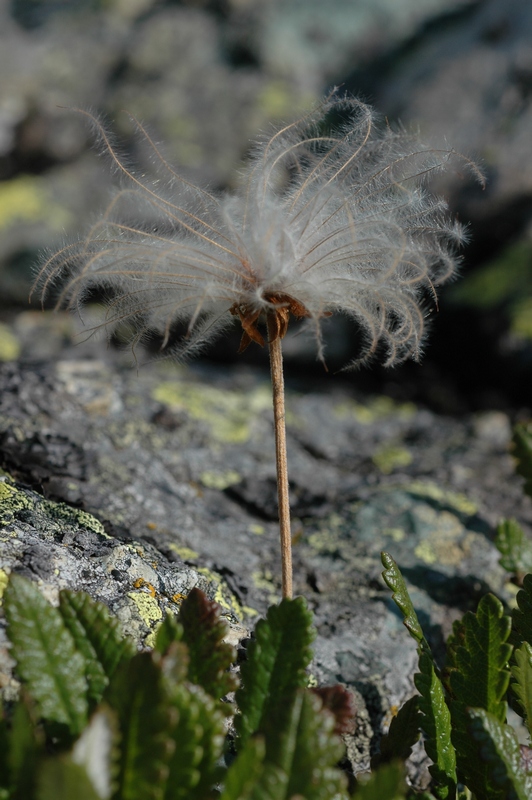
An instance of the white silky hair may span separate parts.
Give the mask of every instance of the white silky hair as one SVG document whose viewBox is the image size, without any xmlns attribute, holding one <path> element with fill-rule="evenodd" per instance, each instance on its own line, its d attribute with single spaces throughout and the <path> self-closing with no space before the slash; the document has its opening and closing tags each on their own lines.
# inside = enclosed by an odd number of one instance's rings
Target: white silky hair
<svg viewBox="0 0 532 800">
<path fill-rule="evenodd" d="M 289 124 L 257 143 L 235 193 L 216 195 L 190 183 L 175 172 L 138 122 L 138 128 L 151 144 L 156 173 L 150 182 L 125 166 L 101 124 L 92 118 L 103 144 L 120 176 L 120 183 L 107 209 L 82 240 L 68 245 L 45 261 L 36 280 L 44 297 L 53 286 L 59 286 L 58 304 L 78 309 L 95 289 L 108 297 L 103 325 L 111 332 L 128 320 L 135 341 L 151 330 L 162 334 L 165 347 L 177 322 L 186 323 L 187 334 L 171 348 L 177 358 L 193 354 L 233 321 L 230 310 L 236 308 L 252 312 L 273 310 L 272 297 L 286 296 L 305 308 L 317 340 L 318 355 L 323 358 L 320 325 L 324 316 L 341 312 L 356 321 L 364 335 L 363 351 L 350 367 L 382 354 L 385 366 L 420 356 L 429 300 L 436 297 L 436 288 L 457 273 L 457 248 L 465 239 L 464 229 L 451 219 L 445 201 L 429 193 L 426 180 L 458 159 L 481 178 L 475 165 L 450 150 L 435 150 L 422 144 L 416 136 L 383 124 L 366 104 L 354 99 L 331 97 L 298 121 Z"/>
</svg>

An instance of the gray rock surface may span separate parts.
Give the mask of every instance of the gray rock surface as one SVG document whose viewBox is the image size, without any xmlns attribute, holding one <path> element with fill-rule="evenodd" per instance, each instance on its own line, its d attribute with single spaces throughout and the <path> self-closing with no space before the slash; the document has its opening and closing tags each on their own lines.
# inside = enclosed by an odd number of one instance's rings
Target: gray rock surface
<svg viewBox="0 0 532 800">
<path fill-rule="evenodd" d="M 228 615 L 247 629 L 280 595 L 280 564 L 276 520 L 273 434 L 268 374 L 246 367 L 226 371 L 207 365 L 179 367 L 164 361 L 130 369 L 125 355 L 87 341 L 77 349 L 66 346 L 56 334 L 69 326 L 61 315 L 49 321 L 48 361 L 30 361 L 21 336 L 21 359 L 4 365 L 0 371 L 0 461 L 10 476 L 2 485 L 2 569 L 23 569 L 53 594 L 60 585 L 75 585 L 108 602 L 142 641 L 175 597 L 198 583 L 224 604 Z M 390 709 L 411 694 L 416 651 L 381 579 L 380 550 L 389 550 L 402 568 L 427 635 L 438 653 L 453 621 L 490 589 L 509 602 L 513 594 L 492 543 L 495 523 L 503 516 L 516 515 L 527 527 L 532 521 L 532 503 L 524 498 L 508 452 L 511 423 L 500 411 L 463 419 L 444 418 L 410 404 L 398 404 L 385 397 L 363 398 L 344 382 L 325 374 L 320 384 L 298 388 L 288 377 L 288 437 L 294 528 L 295 590 L 305 595 L 314 612 L 318 634 L 313 672 L 319 682 L 344 681 L 363 697 L 355 748 L 358 767 L 366 764 L 372 738 L 389 720 Z M 144 603 L 154 616 L 144 618 L 138 602 Z M 38 337 L 45 352 L 43 315 Z"/>
</svg>

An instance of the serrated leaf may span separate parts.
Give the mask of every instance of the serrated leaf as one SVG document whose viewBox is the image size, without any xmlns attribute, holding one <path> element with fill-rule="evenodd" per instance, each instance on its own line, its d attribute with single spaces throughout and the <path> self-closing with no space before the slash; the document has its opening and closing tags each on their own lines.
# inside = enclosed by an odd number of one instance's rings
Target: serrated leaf
<svg viewBox="0 0 532 800">
<path fill-rule="evenodd" d="M 497 527 L 495 540 L 495 544 L 501 554 L 500 563 L 503 568 L 509 572 L 514 573 L 520 578 L 532 570 L 532 542 L 525 535 L 524 531 L 515 519 L 508 519 L 502 521 Z"/>
<path fill-rule="evenodd" d="M 383 764 L 375 771 L 371 775 L 367 781 L 358 783 L 357 787 L 353 796 L 353 800 L 405 800 L 407 790 L 404 765 L 401 762 L 393 761 L 391 763 Z"/>
<path fill-rule="evenodd" d="M 519 702 L 521 712 L 526 724 L 529 734 L 532 735 L 532 646 L 524 641 L 521 646 L 514 652 L 513 659 L 515 663 L 511 665 L 512 685 L 512 689 Z"/>
<path fill-rule="evenodd" d="M 183 627 L 177 619 L 175 615 L 167 612 L 162 622 L 157 629 L 155 639 L 154 650 L 162 655 L 166 653 L 172 644 L 183 641 Z"/>
<path fill-rule="evenodd" d="M 73 637 L 67 629 L 57 608 L 51 607 L 34 584 L 30 581 L 15 574 L 11 577 L 4 595 L 5 616 L 8 622 L 8 636 L 13 646 L 11 653 L 17 663 L 16 671 L 27 687 L 38 708 L 43 719 L 66 727 L 71 735 L 78 735 L 86 723 L 88 708 L 88 687 L 85 675 L 85 660 L 75 647 Z"/>
<path fill-rule="evenodd" d="M 9 796 L 11 800 L 26 800 L 33 797 L 39 752 L 43 750 L 44 740 L 43 733 L 32 717 L 31 708 L 31 701 L 24 695 L 16 705 L 11 718 L 11 727 L 8 744 L 7 760 L 9 768 L 9 782 L 11 789 Z"/>
<path fill-rule="evenodd" d="M 532 496 L 532 427 L 529 425 L 516 425 L 514 429 L 513 438 L 514 451 L 513 454 L 517 462 L 516 467 L 516 472 L 525 479 L 524 490 L 529 496 Z"/>
<path fill-rule="evenodd" d="M 416 687 L 420 693 L 419 708 L 421 715 L 421 726 L 426 736 L 424 744 L 427 753 L 434 763 L 430 769 L 435 782 L 433 788 L 434 794 L 441 800 L 454 797 L 456 792 L 456 756 L 451 739 L 450 715 L 446 702 L 444 688 L 429 645 L 425 637 L 409 595 L 403 576 L 393 558 L 388 553 L 381 553 L 382 562 L 386 569 L 382 576 L 393 593 L 392 598 L 403 613 L 405 626 L 418 645 L 419 667 L 421 672 L 414 676 Z"/>
<path fill-rule="evenodd" d="M 169 770 L 165 783 L 164 800 L 202 800 L 207 797 L 211 788 L 220 778 L 217 762 L 222 755 L 225 736 L 225 716 L 220 709 L 220 704 L 199 686 L 188 684 L 182 684 L 174 687 L 170 700 L 171 708 L 177 712 L 177 724 L 172 728 L 173 751 L 168 761 Z"/>
<path fill-rule="evenodd" d="M 371 768 L 375 770 L 378 766 L 398 760 L 405 760 L 411 755 L 413 745 L 419 740 L 420 732 L 421 715 L 419 711 L 419 696 L 415 695 L 403 704 L 390 723 L 388 733 L 381 738 L 379 754 L 373 757 L 371 761 Z"/>
<path fill-rule="evenodd" d="M 227 771 L 224 781 L 224 788 L 220 800 L 250 800 L 251 796 L 259 781 L 262 772 L 265 753 L 265 743 L 261 737 L 249 739 Z"/>
<path fill-rule="evenodd" d="M 222 640 L 227 635 L 228 627 L 221 617 L 221 607 L 215 602 L 208 599 L 205 594 L 195 587 L 183 602 L 180 609 L 179 622 L 183 628 L 183 640 L 188 647 L 190 660 L 188 670 L 189 681 L 200 686 L 217 701 L 236 688 L 237 684 L 235 676 L 227 672 L 236 657 L 235 649 Z"/>
<path fill-rule="evenodd" d="M 306 685 L 307 679 L 305 671 L 312 659 L 311 645 L 315 637 L 311 616 L 303 598 L 285 599 L 278 605 L 269 608 L 266 619 L 259 620 L 255 629 L 255 639 L 250 642 L 247 652 L 247 659 L 241 666 L 242 687 L 235 696 L 241 713 L 235 719 L 235 726 L 243 745 L 252 734 L 262 730 L 267 716 L 275 713 L 276 709 L 290 707 L 297 689 Z"/>
<path fill-rule="evenodd" d="M 429 768 L 430 773 L 434 779 L 435 783 L 432 790 L 436 796 L 442 800 L 455 797 L 457 780 L 456 769 L 456 754 L 451 739 L 451 716 L 446 701 L 443 685 L 432 659 L 428 653 L 423 651 L 419 656 L 419 666 L 420 672 L 415 674 L 414 683 L 420 694 L 419 703 L 419 709 L 421 713 L 421 727 L 425 735 L 425 750 L 433 763 Z"/>
<path fill-rule="evenodd" d="M 491 800 L 499 796 L 505 800 L 529 800 L 532 796 L 532 777 L 526 775 L 521 766 L 520 746 L 515 731 L 508 725 L 503 723 L 494 715 L 482 709 L 468 709 L 469 720 L 468 733 L 476 747 L 476 758 L 487 768 L 481 772 L 482 782 L 477 782 L 471 787 L 479 800 Z"/>
<path fill-rule="evenodd" d="M 449 684 L 453 699 L 451 703 L 451 715 L 453 726 L 452 739 L 457 755 L 458 774 L 475 794 L 481 793 L 489 782 L 488 766 L 478 762 L 477 751 L 468 732 L 467 708 L 481 708 L 502 722 L 506 719 L 506 707 L 505 696 L 508 686 L 510 674 L 507 665 L 513 648 L 507 643 L 510 630 L 510 619 L 505 615 L 502 603 L 489 593 L 480 600 L 476 615 L 468 611 L 461 621 L 454 624 L 447 651 Z M 496 800 L 501 793 L 497 793 L 489 800 Z"/>
<path fill-rule="evenodd" d="M 480 600 L 476 614 L 467 611 L 462 620 L 454 626 L 454 638 L 459 640 L 459 644 L 448 649 L 451 659 L 448 665 L 450 686 L 454 699 L 470 707 L 481 708 L 496 716 L 502 722 L 506 716 L 506 704 L 504 700 L 510 676 L 507 666 L 513 647 L 507 643 L 511 627 L 511 620 L 505 613 L 501 603 L 493 594 L 487 594 Z"/>
<path fill-rule="evenodd" d="M 73 762 L 83 767 L 93 786 L 99 798 L 106 800 L 111 797 L 115 788 L 115 781 L 118 770 L 119 757 L 118 740 L 118 722 L 115 713 L 107 706 L 102 704 L 92 716 L 88 726 L 74 745 L 71 756 Z"/>
<path fill-rule="evenodd" d="M 63 590 L 60 594 L 59 610 L 65 624 L 73 638 L 76 648 L 85 660 L 85 674 L 87 679 L 89 700 L 95 705 L 99 702 L 110 679 L 121 661 L 133 657 L 136 651 L 133 641 L 124 637 L 118 620 L 110 615 L 106 606 L 94 600 L 86 593 Z"/>
<path fill-rule="evenodd" d="M 334 718 L 328 713 L 323 713 L 320 699 L 308 690 L 299 689 L 282 715 L 268 718 L 265 733 L 266 752 L 263 772 L 259 783 L 252 795 L 253 800 L 264 797 L 270 797 L 280 800 L 301 796 L 308 800 L 329 800 L 345 792 L 346 776 L 335 766 L 344 753 L 343 743 L 334 733 Z M 275 786 L 275 794 L 271 795 L 272 786 Z"/>
<path fill-rule="evenodd" d="M 403 614 L 403 623 L 412 637 L 422 648 L 430 652 L 430 648 L 426 640 L 413 605 L 411 601 L 405 581 L 394 559 L 387 552 L 381 552 L 381 560 L 385 570 L 382 574 L 383 579 L 392 592 L 392 598 Z"/>
<path fill-rule="evenodd" d="M 175 722 L 164 685 L 161 669 L 155 664 L 151 653 L 140 653 L 128 662 L 121 664 L 113 677 L 104 698 L 117 713 L 120 735 L 120 755 L 114 800 L 162 800 L 168 769 L 167 764 L 172 745 L 171 738 L 172 726 Z"/>
<path fill-rule="evenodd" d="M 74 763 L 69 756 L 64 755 L 46 760 L 40 765 L 36 783 L 35 800 L 78 800 L 102 800 L 95 790 L 83 767 Z"/>
<path fill-rule="evenodd" d="M 517 593 L 516 600 L 518 607 L 512 611 L 512 641 L 516 647 L 524 641 L 532 646 L 532 574 L 527 574 L 524 579 L 521 590 Z"/>
</svg>

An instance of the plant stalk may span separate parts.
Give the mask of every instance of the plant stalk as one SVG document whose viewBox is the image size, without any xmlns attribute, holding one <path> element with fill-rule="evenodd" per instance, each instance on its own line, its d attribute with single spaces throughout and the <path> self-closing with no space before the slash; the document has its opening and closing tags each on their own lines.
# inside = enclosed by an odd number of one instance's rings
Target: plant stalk
<svg viewBox="0 0 532 800">
<path fill-rule="evenodd" d="M 282 598 L 292 598 L 293 594 L 292 583 L 292 555 L 287 457 L 286 439 L 284 383 L 281 339 L 275 324 L 274 314 L 268 314 L 268 330 L 270 363 L 273 398 L 274 424 L 276 451 L 276 464 L 279 520 L 282 567 Z"/>
</svg>

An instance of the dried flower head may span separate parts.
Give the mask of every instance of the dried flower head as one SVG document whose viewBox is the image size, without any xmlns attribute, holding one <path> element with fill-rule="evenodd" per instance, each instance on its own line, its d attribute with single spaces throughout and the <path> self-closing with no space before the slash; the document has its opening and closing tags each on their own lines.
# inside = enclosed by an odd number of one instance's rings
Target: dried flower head
<svg viewBox="0 0 532 800">
<path fill-rule="evenodd" d="M 95 124 L 123 182 L 101 219 L 90 229 L 84 241 L 67 246 L 44 264 L 38 277 L 44 295 L 55 282 L 63 285 L 58 303 L 77 308 L 95 288 L 109 299 L 104 324 L 111 331 L 125 320 L 132 321 L 136 339 L 154 328 L 162 334 L 165 346 L 176 323 L 187 322 L 187 333 L 173 349 L 178 357 L 191 354 L 213 337 L 236 316 L 243 328 L 241 350 L 251 342 L 265 343 L 259 325 L 261 314 L 267 316 L 269 340 L 285 336 L 290 316 L 306 319 L 313 329 L 322 358 L 320 321 L 338 311 L 354 319 L 365 334 L 365 344 L 357 364 L 376 355 L 381 346 L 387 366 L 419 354 L 425 327 L 425 298 L 457 271 L 456 247 L 464 238 L 462 227 L 449 219 L 445 202 L 431 195 L 424 186 L 428 175 L 447 166 L 455 153 L 424 147 L 415 137 L 379 124 L 370 108 L 357 100 L 330 98 L 298 121 L 279 130 L 258 145 L 235 194 L 215 196 L 177 176 L 151 140 L 157 177 L 150 182 L 130 171 L 119 158 L 100 124 Z"/>
</svg>

